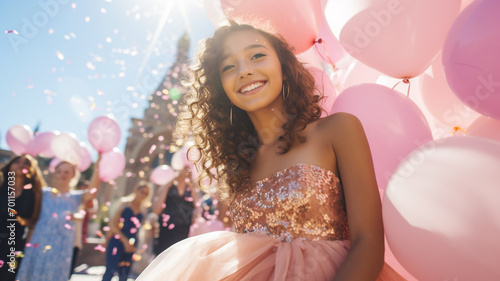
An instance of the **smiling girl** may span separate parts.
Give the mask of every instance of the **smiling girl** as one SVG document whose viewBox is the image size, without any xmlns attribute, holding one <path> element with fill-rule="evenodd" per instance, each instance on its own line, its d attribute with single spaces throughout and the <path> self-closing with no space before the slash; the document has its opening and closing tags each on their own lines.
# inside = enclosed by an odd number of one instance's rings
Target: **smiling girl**
<svg viewBox="0 0 500 281">
<path fill-rule="evenodd" d="M 314 88 L 314 79 L 294 55 L 290 47 L 283 39 L 248 25 L 241 25 L 231 22 L 229 26 L 218 28 L 213 37 L 205 41 L 199 56 L 199 64 L 193 67 L 193 90 L 186 100 L 189 109 L 179 120 L 176 133 L 185 141 L 192 131 L 196 144 L 191 148 L 199 151 L 200 158 L 194 160 L 203 169 L 204 175 L 219 181 L 220 193 L 227 202 L 236 232 L 215 232 L 187 239 L 166 250 L 142 273 L 138 280 L 376 280 L 403 280 L 400 276 L 384 263 L 384 236 L 380 201 L 369 147 L 362 125 L 354 115 L 339 113 L 320 119 L 321 109 L 318 104 L 321 98 Z"/>
</svg>

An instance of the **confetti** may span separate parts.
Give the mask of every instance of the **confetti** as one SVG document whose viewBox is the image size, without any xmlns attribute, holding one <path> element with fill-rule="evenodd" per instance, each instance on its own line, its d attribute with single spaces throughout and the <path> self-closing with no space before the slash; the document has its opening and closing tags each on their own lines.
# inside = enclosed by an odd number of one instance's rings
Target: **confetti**
<svg viewBox="0 0 500 281">
<path fill-rule="evenodd" d="M 134 261 L 140 261 L 142 258 L 142 256 L 138 254 L 133 254 L 132 259 Z"/>
<path fill-rule="evenodd" d="M 112 251 L 112 254 L 113 256 L 116 255 L 117 251 L 117 249 L 115 246 Z"/>
<path fill-rule="evenodd" d="M 114 238 L 118 240 L 119 238 L 120 240 L 120 235 L 119 234 L 115 234 L 114 237 Z"/>
<path fill-rule="evenodd" d="M 57 213 L 54 212 L 53 214 L 52 212 L 52 216 L 55 218 L 56 218 L 58 217 Z"/>
<path fill-rule="evenodd" d="M 54 33 L 54 29 L 52 28 L 51 27 L 48 31 L 49 34 L 53 34 Z"/>
<path fill-rule="evenodd" d="M 10 34 L 8 33 L 13 34 L 19 35 L 17 34 L 20 34 L 15 30 L 6 30 L 5 33 Z"/>
<path fill-rule="evenodd" d="M 32 245 L 32 244 L 28 242 L 28 243 L 25 244 L 25 247 L 31 247 Z"/>
<path fill-rule="evenodd" d="M 99 237 L 102 237 L 103 235 L 102 231 L 101 230 L 97 230 L 96 232 L 95 230 L 95 234 Z"/>
<path fill-rule="evenodd" d="M 104 226 L 103 229 L 105 231 L 109 231 L 110 229 L 110 227 L 108 226 Z"/>
<path fill-rule="evenodd" d="M 14 214 L 18 214 L 16 213 L 18 212 L 13 209 L 9 208 L 9 211 Z"/>
<path fill-rule="evenodd" d="M 192 202 L 194 201 L 193 197 L 187 197 L 186 196 L 185 201 Z"/>
<path fill-rule="evenodd" d="M 154 143 L 150 148 L 149 150 L 149 154 L 152 154 L 156 148 L 157 147 Z"/>
<path fill-rule="evenodd" d="M 131 228 L 130 231 L 131 234 L 135 234 L 137 232 L 137 228 Z"/>
<path fill-rule="evenodd" d="M 71 225 L 67 224 L 64 225 L 66 229 L 67 228 L 69 230 L 73 229 L 72 228 Z"/>
<path fill-rule="evenodd" d="M 57 56 L 59 60 L 64 60 L 64 55 L 59 51 L 57 51 L 56 53 L 56 57 Z"/>
<path fill-rule="evenodd" d="M 2 260 L 0 260 L 0 268 L 2 268 L 4 264 L 4 261 Z"/>
<path fill-rule="evenodd" d="M 168 227 L 169 230 L 173 229 L 175 226 L 174 224 L 170 224 Z"/>
<path fill-rule="evenodd" d="M 100 244 L 99 244 L 93 249 L 99 251 L 103 253 L 107 250 Z"/>
<path fill-rule="evenodd" d="M 93 188 L 90 190 L 90 194 L 93 194 L 97 192 L 97 188 Z"/>
<path fill-rule="evenodd" d="M 35 244 L 31 247 L 36 248 L 40 246 L 39 243 L 37 243 Z"/>
<path fill-rule="evenodd" d="M 43 251 L 43 253 L 44 253 L 52 248 L 50 247 L 52 246 L 49 245 L 45 246 L 45 247 Z"/>
</svg>

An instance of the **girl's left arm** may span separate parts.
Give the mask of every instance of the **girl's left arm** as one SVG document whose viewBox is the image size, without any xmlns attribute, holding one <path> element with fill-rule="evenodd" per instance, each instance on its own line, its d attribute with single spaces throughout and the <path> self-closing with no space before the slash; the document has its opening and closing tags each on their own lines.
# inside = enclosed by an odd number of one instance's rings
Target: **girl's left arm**
<svg viewBox="0 0 500 281">
<path fill-rule="evenodd" d="M 356 116 L 346 113 L 337 113 L 335 119 L 335 136 L 331 138 L 344 191 L 350 231 L 351 247 L 348 254 L 334 280 L 338 281 L 343 280 L 353 281 L 358 280 L 375 280 L 381 272 L 384 262 L 384 235 L 380 197 L 378 189 L 369 145 L 361 123 Z"/>
</svg>

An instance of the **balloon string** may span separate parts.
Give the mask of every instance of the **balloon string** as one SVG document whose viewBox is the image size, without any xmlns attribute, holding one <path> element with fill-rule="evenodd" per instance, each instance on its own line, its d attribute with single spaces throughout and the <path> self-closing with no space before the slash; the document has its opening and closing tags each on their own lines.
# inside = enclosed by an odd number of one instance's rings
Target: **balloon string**
<svg viewBox="0 0 500 281">
<path fill-rule="evenodd" d="M 339 87 L 337 88 L 342 88 L 342 86 L 340 84 L 337 72 L 337 69 L 327 50 L 326 41 L 321 38 L 318 38 L 318 39 L 314 41 L 316 50 L 317 50 L 318 54 L 324 59 L 320 52 L 319 52 L 317 44 L 321 44 L 327 57 L 327 59 L 329 63 L 332 67 L 335 79 L 337 83 L 335 84 Z"/>
<path fill-rule="evenodd" d="M 411 85 L 410 78 L 406 78 L 408 77 L 404 78 L 402 78 L 404 79 L 395 84 L 392 88 L 392 90 L 394 90 L 396 86 L 400 84 L 402 82 L 406 84 L 408 84 L 407 97 L 409 98 L 410 91 Z"/>
</svg>

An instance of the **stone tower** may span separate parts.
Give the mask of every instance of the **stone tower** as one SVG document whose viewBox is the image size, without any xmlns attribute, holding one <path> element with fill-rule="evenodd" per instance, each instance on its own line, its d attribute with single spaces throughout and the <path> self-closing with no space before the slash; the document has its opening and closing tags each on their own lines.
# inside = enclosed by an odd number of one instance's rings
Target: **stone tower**
<svg viewBox="0 0 500 281">
<path fill-rule="evenodd" d="M 140 180 L 144 180 L 149 181 L 150 174 L 153 169 L 159 165 L 165 164 L 169 164 L 173 152 L 177 149 L 172 146 L 172 133 L 178 116 L 181 98 L 186 91 L 186 87 L 182 86 L 181 81 L 185 76 L 188 67 L 187 62 L 190 43 L 188 34 L 185 32 L 178 42 L 176 60 L 167 72 L 165 77 L 158 87 L 149 97 L 149 107 L 145 109 L 143 118 L 131 118 L 132 125 L 129 130 L 129 134 L 124 153 L 126 160 L 126 165 L 123 175 L 116 180 L 116 189 L 114 193 L 114 198 L 120 197 L 131 193 Z"/>
</svg>

